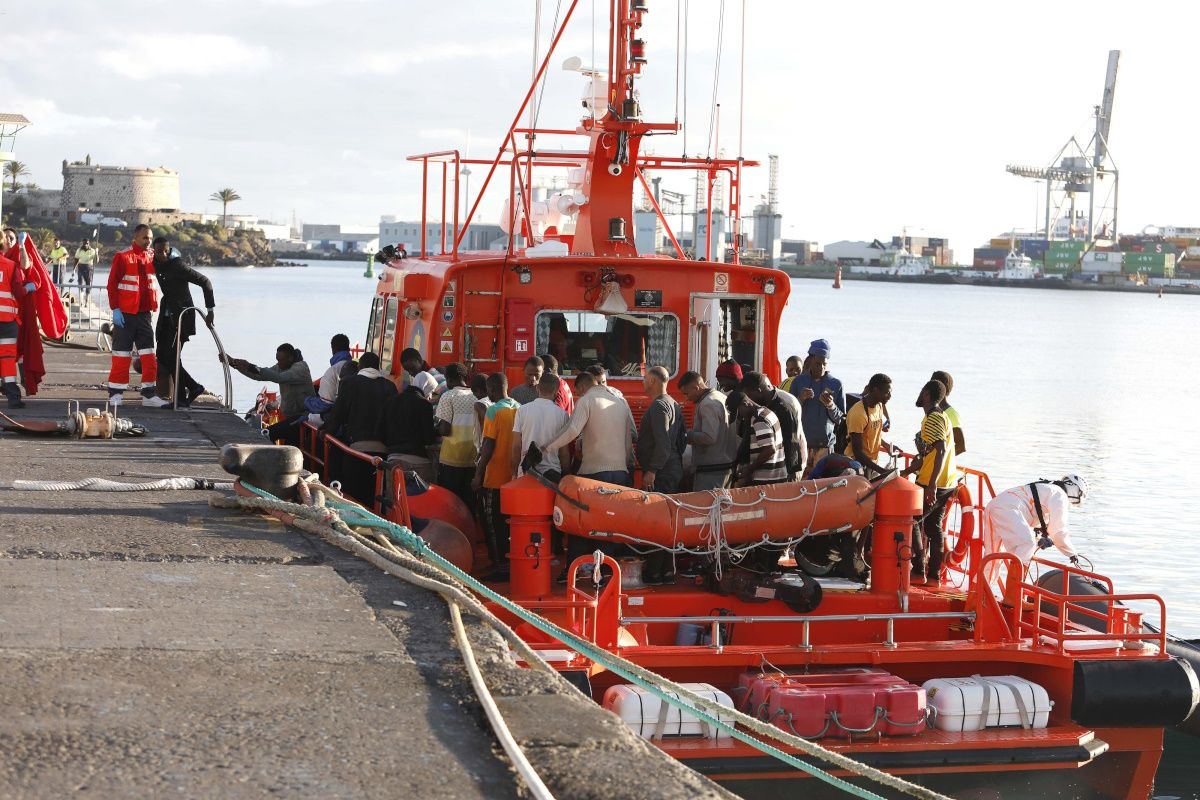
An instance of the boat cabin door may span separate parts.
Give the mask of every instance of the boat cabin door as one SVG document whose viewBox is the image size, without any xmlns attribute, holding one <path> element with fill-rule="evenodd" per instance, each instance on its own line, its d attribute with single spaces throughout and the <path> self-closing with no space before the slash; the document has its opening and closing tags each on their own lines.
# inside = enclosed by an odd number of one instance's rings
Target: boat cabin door
<svg viewBox="0 0 1200 800">
<path fill-rule="evenodd" d="M 692 294 L 689 369 L 699 372 L 710 385 L 716 386 L 716 371 L 719 364 L 731 359 L 739 363 L 744 371 L 761 370 L 762 363 L 761 297 L 720 294 Z"/>
</svg>

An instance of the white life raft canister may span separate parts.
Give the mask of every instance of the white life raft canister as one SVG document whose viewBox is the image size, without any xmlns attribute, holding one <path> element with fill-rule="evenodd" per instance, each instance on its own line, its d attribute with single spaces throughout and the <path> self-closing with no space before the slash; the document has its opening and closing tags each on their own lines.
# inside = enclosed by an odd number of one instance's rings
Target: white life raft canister
<svg viewBox="0 0 1200 800">
<path fill-rule="evenodd" d="M 928 707 L 935 712 L 930 715 L 932 727 L 945 731 L 976 731 L 991 727 L 1019 726 L 1023 728 L 1046 728 L 1053 703 L 1042 686 L 1017 676 L 977 676 L 931 679 L 922 685 L 926 691 Z"/>
</svg>

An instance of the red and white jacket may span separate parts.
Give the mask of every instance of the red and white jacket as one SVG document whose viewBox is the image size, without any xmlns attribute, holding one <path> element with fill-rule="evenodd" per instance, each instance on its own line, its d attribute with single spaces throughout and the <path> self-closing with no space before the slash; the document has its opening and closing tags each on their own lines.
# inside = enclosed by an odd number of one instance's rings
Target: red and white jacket
<svg viewBox="0 0 1200 800">
<path fill-rule="evenodd" d="M 153 283 L 154 269 L 153 251 L 133 245 L 128 249 L 119 252 L 114 255 L 107 285 L 110 308 L 117 309 L 127 314 L 134 314 L 153 311 L 158 307 L 157 294 Z"/>
</svg>

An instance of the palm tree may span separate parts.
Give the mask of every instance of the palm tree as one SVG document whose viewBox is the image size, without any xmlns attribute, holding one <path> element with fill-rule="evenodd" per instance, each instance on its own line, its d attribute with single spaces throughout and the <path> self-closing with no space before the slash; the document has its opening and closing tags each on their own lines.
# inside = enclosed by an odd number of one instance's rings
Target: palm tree
<svg viewBox="0 0 1200 800">
<path fill-rule="evenodd" d="M 221 202 L 223 206 L 222 221 L 222 227 L 226 227 L 227 207 L 229 203 L 242 199 L 235 189 L 229 188 L 224 188 L 211 195 L 209 199 Z"/>
<path fill-rule="evenodd" d="M 9 161 L 4 164 L 4 171 L 6 176 L 11 177 L 12 181 L 12 191 L 15 192 L 18 187 L 17 179 L 21 176 L 30 174 L 26 165 L 18 161 Z"/>
</svg>

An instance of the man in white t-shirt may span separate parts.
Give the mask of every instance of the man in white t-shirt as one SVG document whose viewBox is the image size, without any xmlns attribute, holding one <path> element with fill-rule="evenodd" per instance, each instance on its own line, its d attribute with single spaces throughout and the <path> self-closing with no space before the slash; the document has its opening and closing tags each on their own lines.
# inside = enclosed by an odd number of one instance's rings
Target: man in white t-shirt
<svg viewBox="0 0 1200 800">
<path fill-rule="evenodd" d="M 542 446 L 551 442 L 570 420 L 566 411 L 556 404 L 554 399 L 559 390 L 560 380 L 553 372 L 545 372 L 537 383 L 537 398 L 517 409 L 513 430 L 513 465 L 520 465 L 530 445 Z M 558 481 L 564 472 L 570 469 L 571 457 L 570 445 L 566 444 L 557 450 L 548 450 L 536 468 L 537 472 L 553 481 Z"/>
</svg>

